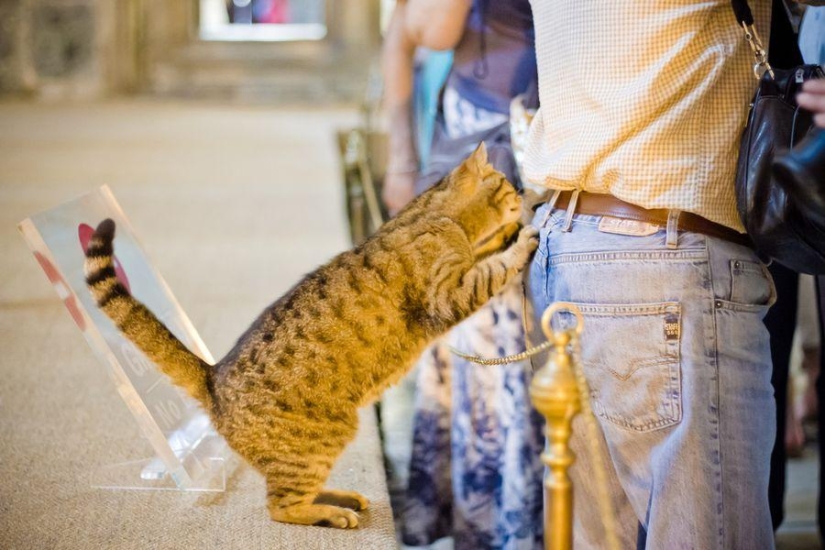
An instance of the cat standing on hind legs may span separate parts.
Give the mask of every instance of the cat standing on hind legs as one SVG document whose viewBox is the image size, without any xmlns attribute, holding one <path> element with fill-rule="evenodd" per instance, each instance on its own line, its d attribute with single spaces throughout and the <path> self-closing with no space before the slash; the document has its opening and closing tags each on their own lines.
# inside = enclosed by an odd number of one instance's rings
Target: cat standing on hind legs
<svg viewBox="0 0 825 550">
<path fill-rule="evenodd" d="M 98 226 L 87 251 L 86 272 L 88 285 L 99 307 L 172 381 L 198 400 L 229 445 L 265 476 L 270 516 L 280 522 L 351 528 L 358 525 L 357 511 L 367 508 L 367 499 L 355 492 L 324 489 L 333 464 L 358 430 L 357 408 L 373 401 L 384 389 L 405 374 L 428 343 L 480 308 L 524 268 L 537 244 L 537 231 L 530 227 L 519 230 L 522 201 L 511 184 L 488 164 L 483 144 L 436 187 L 423 194 L 360 246 L 341 254 L 306 277 L 260 315 L 223 359 L 213 367 L 189 351 L 155 316 L 117 281 L 112 261 L 115 223 L 107 219 Z M 504 247 L 518 233 L 513 245 Z"/>
</svg>

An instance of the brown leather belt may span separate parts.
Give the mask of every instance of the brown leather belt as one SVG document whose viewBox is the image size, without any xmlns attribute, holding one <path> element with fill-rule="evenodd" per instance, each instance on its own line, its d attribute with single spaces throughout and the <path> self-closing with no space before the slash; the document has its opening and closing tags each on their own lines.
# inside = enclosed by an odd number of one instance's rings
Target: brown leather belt
<svg viewBox="0 0 825 550">
<path fill-rule="evenodd" d="M 600 194 L 581 192 L 576 202 L 575 213 L 590 215 L 605 216 L 640 221 L 667 227 L 669 210 L 665 209 L 646 209 L 621 200 L 609 194 Z M 747 235 L 689 212 L 680 212 L 678 223 L 678 230 L 699 233 L 729 241 L 734 243 L 753 248 L 752 242 Z M 573 191 L 562 191 L 554 207 L 556 209 L 567 210 Z"/>
</svg>

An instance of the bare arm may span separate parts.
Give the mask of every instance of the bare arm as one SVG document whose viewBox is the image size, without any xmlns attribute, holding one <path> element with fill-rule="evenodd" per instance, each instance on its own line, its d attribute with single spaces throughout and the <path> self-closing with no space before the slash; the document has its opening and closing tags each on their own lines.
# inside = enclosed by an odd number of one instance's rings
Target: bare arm
<svg viewBox="0 0 825 550">
<path fill-rule="evenodd" d="M 399 2 L 394 10 L 383 45 L 381 62 L 384 82 L 384 107 L 387 113 L 389 124 L 389 143 L 387 172 L 383 189 L 383 199 L 391 215 L 395 214 L 414 197 L 414 184 L 418 167 L 418 160 L 413 140 L 412 129 L 412 98 L 413 62 L 416 45 L 406 33 L 405 24 L 407 6 L 406 2 Z"/>
<path fill-rule="evenodd" d="M 407 0 L 407 9 L 406 26 L 407 32 L 416 45 L 435 50 L 446 50 L 453 49 L 459 42 L 463 34 L 466 21 L 472 2 L 471 0 Z"/>
<path fill-rule="evenodd" d="M 384 103 L 390 127 L 387 175 L 384 182 L 383 199 L 393 216 L 414 197 L 414 183 L 417 175 L 418 159 L 413 138 L 412 103 L 413 77 L 413 66 L 416 47 L 421 46 L 433 49 L 450 49 L 459 43 L 472 0 L 399 0 L 393 13 L 382 51 L 382 70 L 385 84 Z"/>
</svg>

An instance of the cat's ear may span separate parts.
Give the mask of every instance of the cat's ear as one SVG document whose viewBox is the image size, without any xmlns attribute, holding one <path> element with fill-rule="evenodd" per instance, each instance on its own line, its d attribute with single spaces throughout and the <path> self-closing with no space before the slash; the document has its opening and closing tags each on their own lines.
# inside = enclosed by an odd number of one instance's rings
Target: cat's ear
<svg viewBox="0 0 825 550">
<path fill-rule="evenodd" d="M 488 165 L 488 159 L 486 145 L 482 140 L 477 147 L 470 157 L 470 164 L 480 172 Z"/>
<path fill-rule="evenodd" d="M 486 147 L 483 140 L 476 148 L 471 155 L 469 155 L 461 165 L 460 170 L 464 173 L 466 173 L 476 177 L 480 176 L 486 172 L 488 164 L 488 160 Z"/>
</svg>

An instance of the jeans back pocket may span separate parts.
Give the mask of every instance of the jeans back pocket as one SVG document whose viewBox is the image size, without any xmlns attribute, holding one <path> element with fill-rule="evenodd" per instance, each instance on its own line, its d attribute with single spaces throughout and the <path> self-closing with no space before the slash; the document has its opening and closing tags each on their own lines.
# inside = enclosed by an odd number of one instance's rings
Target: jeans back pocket
<svg viewBox="0 0 825 550">
<path fill-rule="evenodd" d="M 584 327 L 581 339 L 583 368 L 590 387 L 593 410 L 599 417 L 621 427 L 641 432 L 663 428 L 678 423 L 682 415 L 680 353 L 681 329 L 681 308 L 677 301 L 645 304 L 610 305 L 577 303 L 584 317 Z"/>
<path fill-rule="evenodd" d="M 776 291 L 771 277 L 766 266 L 760 262 L 741 259 L 730 260 L 731 291 L 729 301 L 734 304 L 757 307 L 761 306 L 770 307 L 776 300 Z"/>
</svg>

